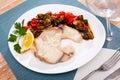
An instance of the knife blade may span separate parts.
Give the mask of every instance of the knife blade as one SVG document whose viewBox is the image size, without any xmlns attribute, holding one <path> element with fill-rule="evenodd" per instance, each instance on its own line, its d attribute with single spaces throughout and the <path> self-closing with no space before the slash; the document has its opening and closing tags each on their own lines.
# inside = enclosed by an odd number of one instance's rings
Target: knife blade
<svg viewBox="0 0 120 80">
<path fill-rule="evenodd" d="M 116 80 L 120 79 L 120 68 L 116 70 L 104 79 L 105 80 Z"/>
</svg>

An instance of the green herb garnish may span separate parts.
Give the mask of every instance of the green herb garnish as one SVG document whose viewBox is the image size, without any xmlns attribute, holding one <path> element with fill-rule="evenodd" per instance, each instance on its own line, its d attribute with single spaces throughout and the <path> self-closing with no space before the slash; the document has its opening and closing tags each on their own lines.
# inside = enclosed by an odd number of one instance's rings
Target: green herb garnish
<svg viewBox="0 0 120 80">
<path fill-rule="evenodd" d="M 17 38 L 17 36 L 13 34 L 10 34 L 10 36 L 8 40 L 8 41 L 13 42 L 15 42 Z"/>
<path fill-rule="evenodd" d="M 20 34 L 18 35 L 22 36 L 26 34 L 26 29 L 24 28 L 22 28 L 22 24 L 17 22 L 15 24 L 16 31 L 15 29 L 15 34 Z"/>
<path fill-rule="evenodd" d="M 14 45 L 14 50 L 19 53 L 20 53 L 21 47 L 18 43 Z"/>
<path fill-rule="evenodd" d="M 24 19 L 21 23 L 17 22 L 14 24 L 15 30 L 13 34 L 10 34 L 10 36 L 8 40 L 8 41 L 13 42 L 18 42 L 13 46 L 15 51 L 19 53 L 20 53 L 21 47 L 19 44 L 19 41 L 20 37 L 25 35 L 27 30 L 26 29 L 22 27 L 24 23 Z M 17 40 L 17 38 L 18 38 L 18 39 Z"/>
</svg>

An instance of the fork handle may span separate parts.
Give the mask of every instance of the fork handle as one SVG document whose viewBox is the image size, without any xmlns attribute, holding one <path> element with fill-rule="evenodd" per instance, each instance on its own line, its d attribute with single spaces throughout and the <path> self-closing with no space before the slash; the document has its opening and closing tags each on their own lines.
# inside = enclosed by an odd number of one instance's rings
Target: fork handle
<svg viewBox="0 0 120 80">
<path fill-rule="evenodd" d="M 80 80 L 88 80 L 88 78 L 89 78 L 98 70 L 95 70 L 91 72 L 83 78 Z"/>
</svg>

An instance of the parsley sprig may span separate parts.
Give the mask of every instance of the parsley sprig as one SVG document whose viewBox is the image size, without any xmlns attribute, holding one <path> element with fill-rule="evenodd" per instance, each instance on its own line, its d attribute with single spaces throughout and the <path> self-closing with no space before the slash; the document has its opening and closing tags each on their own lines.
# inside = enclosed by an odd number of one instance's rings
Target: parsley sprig
<svg viewBox="0 0 120 80">
<path fill-rule="evenodd" d="M 21 47 L 19 44 L 20 43 L 16 43 L 14 46 L 14 50 L 19 53 L 20 53 Z"/>
<path fill-rule="evenodd" d="M 8 41 L 13 42 L 15 42 L 17 38 L 17 36 L 13 34 L 10 34 L 10 36 L 8 40 Z"/>
<path fill-rule="evenodd" d="M 22 36 L 26 34 L 26 29 L 24 27 L 23 29 L 21 23 L 17 22 L 15 24 L 16 31 L 15 29 L 15 34 L 20 34 L 18 35 Z"/>
<path fill-rule="evenodd" d="M 14 47 L 14 50 L 19 53 L 20 53 L 21 47 L 19 43 L 19 41 L 20 37 L 25 35 L 26 33 L 26 29 L 22 27 L 24 23 L 24 19 L 22 22 L 23 23 L 17 22 L 14 24 L 15 30 L 11 35 L 10 33 L 10 37 L 8 39 L 9 42 L 16 42 L 13 47 Z"/>
</svg>

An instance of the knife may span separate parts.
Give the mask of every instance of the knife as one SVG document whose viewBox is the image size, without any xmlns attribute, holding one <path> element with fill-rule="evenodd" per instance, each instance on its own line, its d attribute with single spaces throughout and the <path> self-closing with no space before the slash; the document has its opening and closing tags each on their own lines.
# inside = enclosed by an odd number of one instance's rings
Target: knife
<svg viewBox="0 0 120 80">
<path fill-rule="evenodd" d="M 107 77 L 103 80 L 120 80 L 120 68 L 116 70 Z"/>
</svg>

